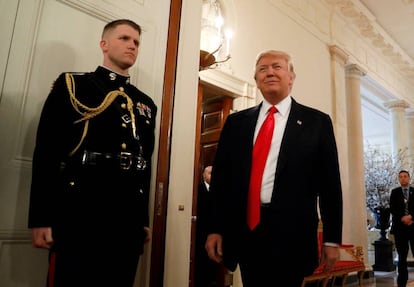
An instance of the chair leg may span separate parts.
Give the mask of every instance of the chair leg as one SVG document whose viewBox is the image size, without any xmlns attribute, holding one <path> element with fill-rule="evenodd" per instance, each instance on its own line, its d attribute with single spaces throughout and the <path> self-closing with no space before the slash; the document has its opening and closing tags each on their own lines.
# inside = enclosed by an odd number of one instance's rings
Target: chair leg
<svg viewBox="0 0 414 287">
<path fill-rule="evenodd" d="M 325 277 L 327 278 L 322 279 L 322 287 L 327 287 L 329 282 L 331 278 L 329 277 Z"/>
<path fill-rule="evenodd" d="M 332 277 L 330 282 L 331 282 L 330 286 L 333 287 L 335 285 L 336 279 L 338 277 L 334 276 Z"/>
<path fill-rule="evenodd" d="M 348 276 L 348 274 L 344 274 L 342 278 L 342 287 L 345 287 L 346 285 L 346 280 Z"/>
<path fill-rule="evenodd" d="M 359 287 L 362 287 L 363 285 L 363 278 L 365 271 L 358 271 Z"/>
</svg>

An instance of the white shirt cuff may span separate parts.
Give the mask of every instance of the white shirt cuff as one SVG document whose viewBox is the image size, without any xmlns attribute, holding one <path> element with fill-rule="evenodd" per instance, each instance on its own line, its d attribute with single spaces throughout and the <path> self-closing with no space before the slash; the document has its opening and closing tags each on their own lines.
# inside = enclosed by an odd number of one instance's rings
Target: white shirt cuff
<svg viewBox="0 0 414 287">
<path fill-rule="evenodd" d="M 328 246 L 335 247 L 339 247 L 339 244 L 330 242 L 324 242 L 323 245 Z"/>
</svg>

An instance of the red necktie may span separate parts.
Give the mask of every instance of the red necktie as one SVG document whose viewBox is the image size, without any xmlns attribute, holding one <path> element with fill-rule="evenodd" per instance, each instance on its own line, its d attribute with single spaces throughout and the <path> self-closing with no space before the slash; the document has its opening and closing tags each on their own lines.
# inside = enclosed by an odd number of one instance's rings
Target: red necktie
<svg viewBox="0 0 414 287">
<path fill-rule="evenodd" d="M 250 178 L 250 182 L 248 198 L 247 215 L 247 224 L 252 231 L 260 221 L 260 196 L 263 173 L 271 144 L 275 121 L 273 114 L 277 112 L 277 108 L 273 106 L 269 109 L 268 114 L 259 131 L 253 149 L 252 162 L 252 166 Z"/>
</svg>

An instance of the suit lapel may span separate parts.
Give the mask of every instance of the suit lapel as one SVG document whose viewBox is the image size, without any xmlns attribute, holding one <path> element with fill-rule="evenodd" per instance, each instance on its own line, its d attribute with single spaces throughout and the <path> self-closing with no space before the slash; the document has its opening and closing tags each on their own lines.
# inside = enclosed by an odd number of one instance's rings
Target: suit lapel
<svg viewBox="0 0 414 287">
<path fill-rule="evenodd" d="M 303 121 L 301 107 L 292 97 L 292 103 L 291 108 L 283 136 L 279 153 L 277 166 L 276 171 L 275 181 L 277 180 L 278 176 L 283 169 L 286 165 L 288 158 L 289 150 L 295 147 L 294 143 L 295 143 L 300 135 L 302 128 Z"/>
<path fill-rule="evenodd" d="M 249 179 L 250 177 L 252 159 L 253 145 L 255 128 L 257 121 L 260 109 L 262 104 L 260 104 L 246 111 L 244 121 L 240 125 L 240 133 L 246 133 L 245 137 L 247 141 L 238 143 L 245 145 L 243 148 L 246 152 L 242 154 L 246 157 L 242 162 L 246 163 L 246 168 L 242 169 L 245 173 L 243 177 Z"/>
<path fill-rule="evenodd" d="M 413 200 L 412 196 L 413 192 L 412 194 L 413 189 L 410 185 L 408 188 L 408 197 L 409 201 L 412 201 Z M 403 192 L 404 193 L 402 188 L 401 187 L 401 191 L 403 195 L 404 196 Z"/>
<path fill-rule="evenodd" d="M 254 137 L 255 128 L 257 121 L 259 113 L 262 103 L 258 105 L 247 111 L 246 115 L 246 119 L 245 126 L 241 126 L 241 128 L 246 130 L 249 134 L 248 137 L 252 140 L 250 140 L 249 144 L 251 148 L 253 147 L 253 143 Z"/>
</svg>

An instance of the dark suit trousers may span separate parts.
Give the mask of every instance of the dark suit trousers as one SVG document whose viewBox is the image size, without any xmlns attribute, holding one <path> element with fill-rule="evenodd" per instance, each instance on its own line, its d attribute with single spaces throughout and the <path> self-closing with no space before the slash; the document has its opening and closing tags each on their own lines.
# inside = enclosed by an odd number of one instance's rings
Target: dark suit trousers
<svg viewBox="0 0 414 287">
<path fill-rule="evenodd" d="M 395 241 L 395 245 L 397 250 L 398 256 L 398 272 L 397 283 L 398 287 L 405 287 L 408 279 L 408 270 L 407 259 L 409 248 L 409 243 L 413 252 L 414 248 L 414 228 L 403 228 L 402 230 L 400 229 L 394 233 Z"/>
<path fill-rule="evenodd" d="M 261 220 L 257 227 L 252 231 L 248 231 L 245 240 L 243 239 L 242 253 L 239 263 L 243 285 L 243 287 L 274 286 L 279 286 L 300 287 L 303 279 L 303 274 L 294 268 L 296 267 L 286 263 L 293 261 L 285 258 L 277 258 L 272 251 L 276 248 L 286 248 L 283 246 L 275 246 L 273 239 L 276 233 L 272 232 L 267 220 L 268 216 L 268 212 L 267 208 L 261 208 Z M 284 236 L 281 230 L 279 236 Z"/>
</svg>

